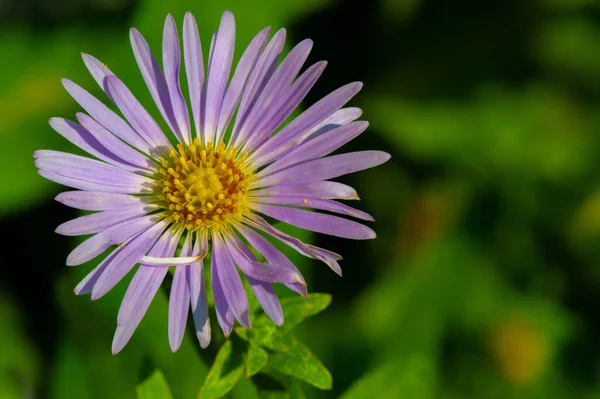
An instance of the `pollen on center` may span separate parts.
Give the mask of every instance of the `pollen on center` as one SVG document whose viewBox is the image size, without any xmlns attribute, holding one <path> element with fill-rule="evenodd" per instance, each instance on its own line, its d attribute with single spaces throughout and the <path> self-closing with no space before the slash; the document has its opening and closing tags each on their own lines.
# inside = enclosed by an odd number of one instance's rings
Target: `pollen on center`
<svg viewBox="0 0 600 399">
<path fill-rule="evenodd" d="M 220 143 L 215 150 L 211 142 L 204 147 L 197 137 L 192 143 L 186 146 L 178 143 L 177 150 L 171 149 L 169 156 L 160 158 L 161 166 L 156 177 L 157 185 L 156 189 L 159 193 L 159 197 L 164 203 L 164 208 L 171 212 L 171 218 L 176 223 L 180 223 L 189 230 L 217 228 L 236 221 L 241 221 L 244 213 L 247 209 L 247 193 L 251 179 L 253 175 L 244 171 L 243 164 L 247 156 L 236 156 L 237 151 L 233 148 L 227 149 L 224 143 Z"/>
</svg>

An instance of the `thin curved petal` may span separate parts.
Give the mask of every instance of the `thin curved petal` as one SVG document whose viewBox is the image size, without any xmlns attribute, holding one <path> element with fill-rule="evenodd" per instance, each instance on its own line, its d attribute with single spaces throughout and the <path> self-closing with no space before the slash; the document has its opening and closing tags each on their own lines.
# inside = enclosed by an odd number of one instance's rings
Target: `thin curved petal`
<svg viewBox="0 0 600 399">
<path fill-rule="evenodd" d="M 169 343 L 172 351 L 175 352 L 180 346 L 184 335 L 187 318 L 190 306 L 190 272 L 188 267 L 178 267 L 175 271 L 171 288 L 169 300 L 169 314 L 168 327 Z M 180 257 L 189 257 L 192 253 L 192 233 L 188 233 L 180 253 Z"/>
<path fill-rule="evenodd" d="M 140 260 L 143 256 L 147 254 L 167 225 L 165 222 L 159 222 L 145 231 L 139 234 L 125 243 L 123 248 L 120 248 L 119 254 L 107 265 L 106 269 L 97 282 L 92 291 L 92 300 L 100 298 L 113 288 Z"/>
<path fill-rule="evenodd" d="M 211 329 L 208 314 L 208 303 L 206 293 L 206 287 L 204 277 L 204 261 L 199 261 L 189 266 L 190 294 L 190 298 L 196 334 L 202 348 L 208 347 L 211 339 Z M 193 254 L 206 253 L 208 249 L 208 240 L 205 232 L 197 232 L 194 247 Z"/>
<path fill-rule="evenodd" d="M 211 258 L 211 271 L 212 287 L 216 312 L 217 316 L 217 320 L 225 336 L 228 337 L 233 329 L 234 321 L 234 316 L 226 298 L 219 274 L 219 269 L 216 258 L 214 255 L 214 246 L 213 249 L 213 255 Z"/>
</svg>

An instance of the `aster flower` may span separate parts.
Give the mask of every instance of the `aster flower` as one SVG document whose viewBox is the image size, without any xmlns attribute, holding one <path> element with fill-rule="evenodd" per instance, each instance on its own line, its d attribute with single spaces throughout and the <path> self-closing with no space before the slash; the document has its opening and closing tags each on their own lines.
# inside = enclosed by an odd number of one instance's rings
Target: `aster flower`
<svg viewBox="0 0 600 399">
<path fill-rule="evenodd" d="M 218 323 L 227 337 L 236 321 L 250 329 L 248 299 L 238 269 L 244 275 L 259 303 L 273 322 L 281 326 L 284 315 L 272 285 L 278 282 L 305 296 L 306 284 L 297 268 L 265 236 L 272 236 L 306 256 L 323 262 L 340 275 L 339 255 L 291 237 L 270 224 L 264 216 L 316 232 L 352 239 L 370 239 L 376 236 L 370 228 L 332 213 L 372 221 L 370 215 L 334 200 L 359 199 L 353 188 L 329 179 L 383 164 L 390 156 L 381 151 L 365 151 L 335 155 L 329 155 L 365 130 L 368 122 L 356 121 L 362 112 L 356 108 L 341 108 L 361 89 L 362 83 L 350 83 L 327 95 L 285 126 L 281 125 L 305 97 L 325 68 L 326 62 L 317 62 L 299 75 L 312 47 L 312 40 L 301 41 L 278 65 L 287 32 L 282 28 L 269 41 L 270 29 L 261 30 L 245 49 L 230 79 L 236 30 L 232 13 L 225 12 L 211 43 L 206 73 L 197 25 L 191 13 L 185 15 L 183 27 L 183 61 L 189 89 L 189 110 L 180 85 L 180 43 L 174 19 L 169 14 L 164 25 L 162 70 L 141 34 L 132 28 L 130 36 L 135 58 L 151 95 L 172 134 L 166 134 L 119 78 L 97 59 L 84 53 L 83 60 L 95 80 L 122 114 L 123 118 L 78 85 L 64 78 L 63 86 L 87 113 L 76 113 L 77 122 L 59 118 L 50 119 L 50 125 L 62 136 L 97 159 L 44 149 L 33 153 L 40 176 L 78 190 L 60 193 L 56 199 L 67 206 L 94 212 L 59 225 L 57 233 L 69 236 L 92 235 L 71 252 L 66 263 L 71 266 L 83 264 L 112 247 L 112 252 L 75 287 L 76 295 L 91 293 L 92 300 L 102 297 L 139 264 L 120 306 L 112 349 L 117 354 L 128 342 L 171 267 L 175 267 L 169 301 L 169 341 L 173 352 L 180 346 L 190 308 L 201 347 L 211 342 L 204 273 L 204 257 L 210 252 L 210 275 Z M 250 248 L 266 259 L 261 263 Z"/>
</svg>

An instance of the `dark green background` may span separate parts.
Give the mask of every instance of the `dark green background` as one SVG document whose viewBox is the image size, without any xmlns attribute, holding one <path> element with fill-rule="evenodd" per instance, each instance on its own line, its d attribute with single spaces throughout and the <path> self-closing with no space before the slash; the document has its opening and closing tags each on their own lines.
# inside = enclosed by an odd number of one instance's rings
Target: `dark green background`
<svg viewBox="0 0 600 399">
<path fill-rule="evenodd" d="M 307 397 L 380 398 L 599 398 L 600 210 L 600 6 L 593 0 L 482 1 L 478 0 L 290 0 L 174 1 L 152 0 L 0 0 L 0 216 L 3 256 L 0 268 L 0 398 L 132 398 L 146 368 L 161 367 L 176 397 L 195 397 L 217 345 L 198 358 L 194 337 L 187 335 L 180 351 L 173 355 L 168 347 L 166 295 L 161 291 L 129 345 L 116 357 L 109 350 L 126 281 L 99 302 L 73 295 L 72 288 L 93 266 L 66 267 L 63 262 L 76 240 L 54 234 L 54 227 L 78 214 L 52 200 L 62 188 L 37 176 L 31 153 L 37 149 L 75 150 L 46 124 L 51 116 L 72 118 L 80 109 L 61 87 L 60 77 L 71 78 L 105 100 L 80 60 L 80 51 L 95 55 L 119 75 L 156 116 L 129 46 L 128 27 L 137 26 L 158 55 L 165 15 L 172 12 L 180 27 L 185 10 L 194 12 L 206 47 L 224 9 L 233 11 L 238 25 L 237 55 L 262 26 L 288 27 L 288 47 L 308 36 L 316 42 L 309 61 L 329 60 L 329 66 L 304 106 L 349 81 L 362 80 L 366 87 L 350 104 L 361 107 L 371 127 L 345 149 L 379 149 L 392 153 L 393 159 L 383 166 L 341 179 L 356 187 L 363 201 L 357 205 L 375 216 L 376 241 L 354 242 L 317 235 L 304 237 L 344 255 L 342 279 L 316 261 L 293 257 L 313 292 L 332 292 L 332 307 L 299 326 L 299 335 L 332 372 L 335 386 L 329 393 L 307 388 Z M 243 398 L 243 385 L 231 396 Z"/>
</svg>

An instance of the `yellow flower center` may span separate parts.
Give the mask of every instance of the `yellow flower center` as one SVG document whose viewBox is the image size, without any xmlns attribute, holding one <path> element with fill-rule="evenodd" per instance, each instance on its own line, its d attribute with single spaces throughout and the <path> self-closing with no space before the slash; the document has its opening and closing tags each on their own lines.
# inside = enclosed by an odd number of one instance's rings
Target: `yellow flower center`
<svg viewBox="0 0 600 399">
<path fill-rule="evenodd" d="M 215 150 L 210 142 L 205 148 L 197 137 L 192 143 L 187 146 L 179 144 L 176 151 L 172 149 L 168 157 L 160 158 L 161 167 L 156 177 L 157 185 L 156 189 L 161 192 L 159 196 L 164 203 L 164 208 L 171 212 L 171 218 L 175 223 L 179 223 L 189 230 L 218 228 L 236 221 L 241 221 L 244 213 L 247 209 L 247 193 L 251 179 L 253 175 L 244 170 L 243 164 L 248 155 L 237 157 L 235 148 L 227 149 L 222 141 Z"/>
</svg>

